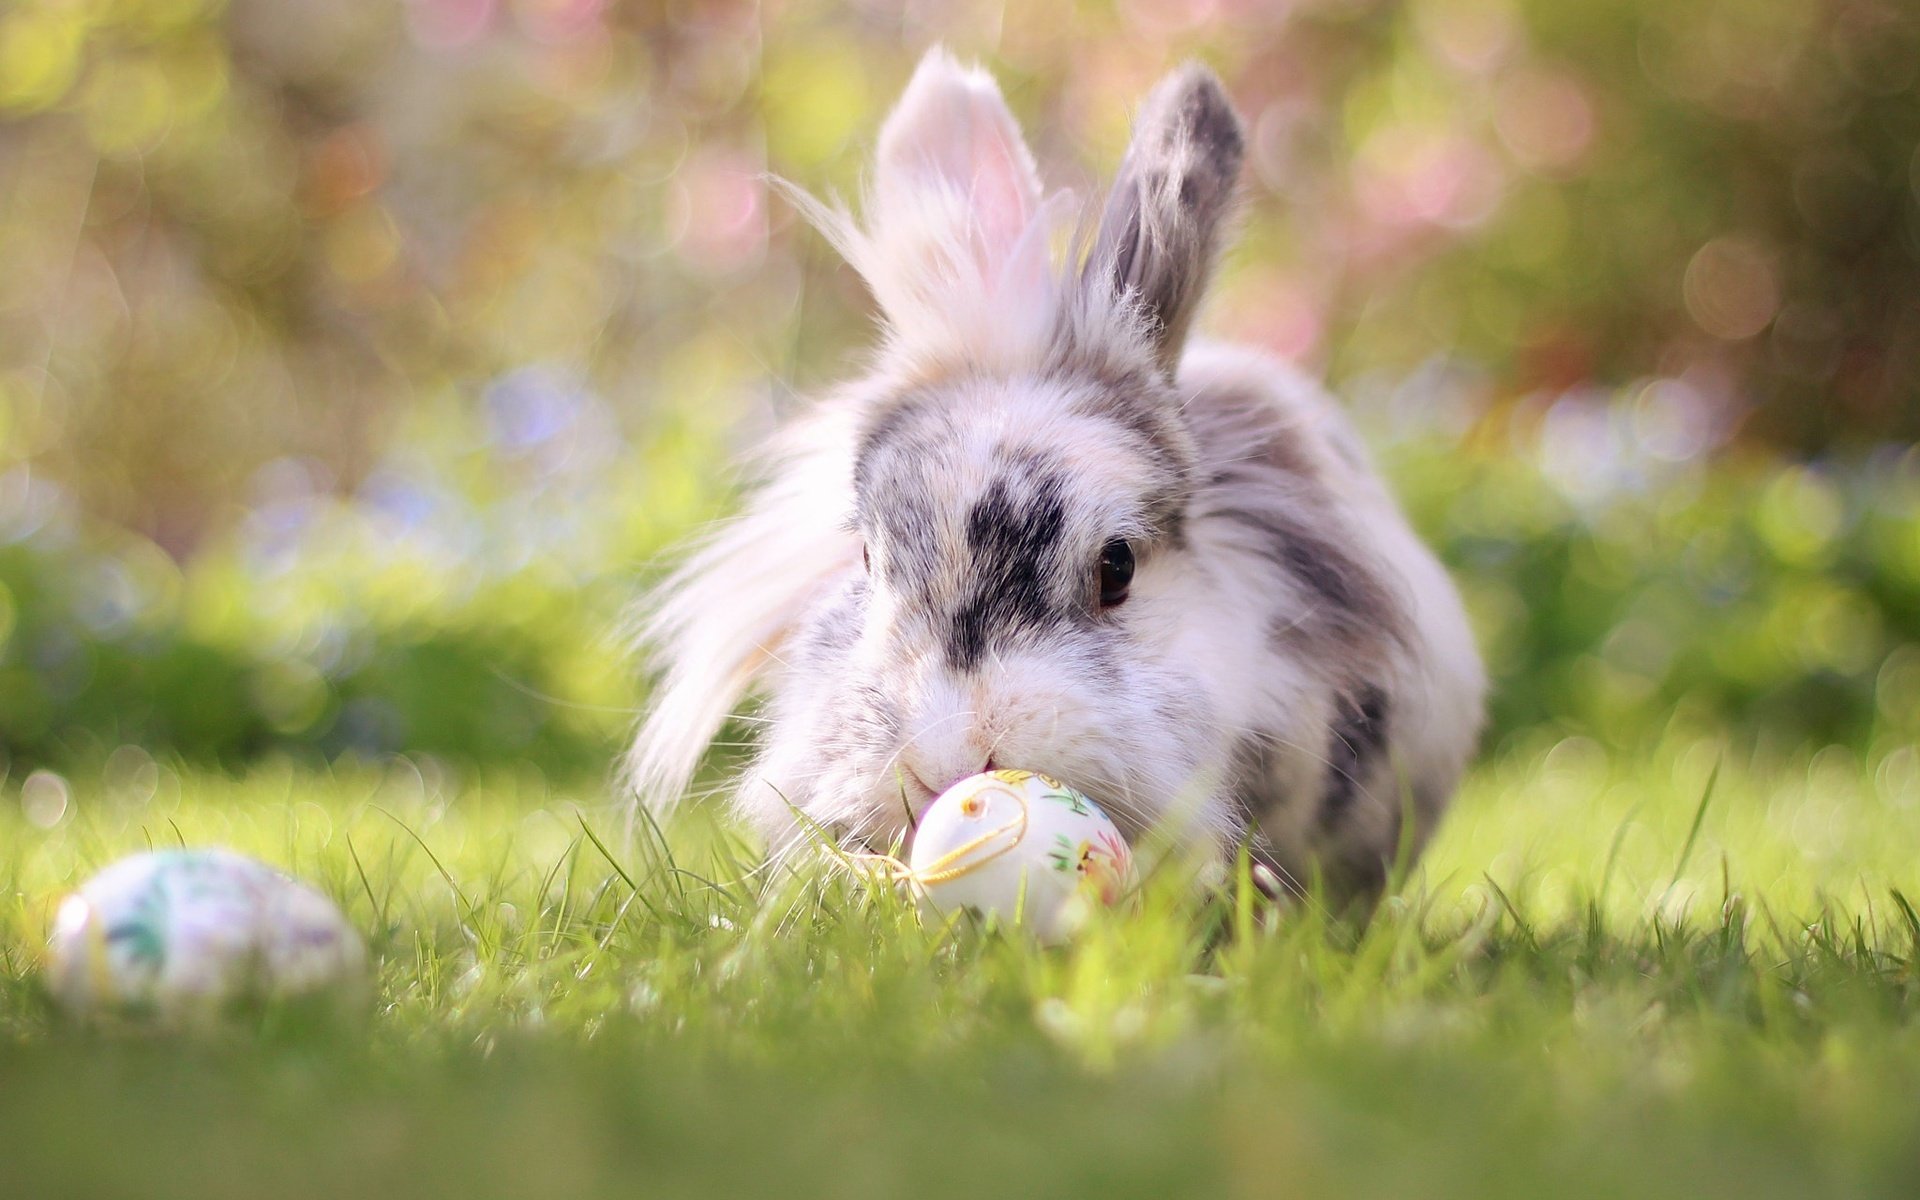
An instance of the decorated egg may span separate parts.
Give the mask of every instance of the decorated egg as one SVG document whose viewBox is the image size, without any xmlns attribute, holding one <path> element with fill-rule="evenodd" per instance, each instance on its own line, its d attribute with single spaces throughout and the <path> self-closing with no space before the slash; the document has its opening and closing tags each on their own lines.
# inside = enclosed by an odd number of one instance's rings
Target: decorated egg
<svg viewBox="0 0 1920 1200">
<path fill-rule="evenodd" d="M 48 950 L 48 983 L 54 998 L 75 1016 L 106 1015 L 167 1025 L 195 1024 L 219 1017 L 240 1002 L 320 996 L 341 1000 L 363 998 L 367 979 L 366 953 L 360 938 L 331 900 L 318 891 L 242 854 L 220 849 L 184 849 L 141 853 L 108 866 L 60 904 Z"/>
<path fill-rule="evenodd" d="M 1091 799 L 1058 781 L 1033 771 L 993 770 L 961 780 L 932 803 L 920 819 L 912 841 L 907 877 L 925 905 L 943 916 L 963 909 L 1024 924 L 1045 941 L 1057 942 L 1070 935 L 1092 905 L 1113 905 L 1125 894 L 1132 876 L 1131 852 L 1112 821 Z"/>
</svg>

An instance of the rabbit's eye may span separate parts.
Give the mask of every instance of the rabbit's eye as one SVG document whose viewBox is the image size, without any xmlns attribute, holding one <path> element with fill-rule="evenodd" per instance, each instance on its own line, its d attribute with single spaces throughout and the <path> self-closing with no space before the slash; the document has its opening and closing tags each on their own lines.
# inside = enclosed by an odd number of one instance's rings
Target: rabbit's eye
<svg viewBox="0 0 1920 1200">
<path fill-rule="evenodd" d="M 862 557 L 863 571 L 871 575 L 870 549 L 864 543 L 862 549 Z"/>
<path fill-rule="evenodd" d="M 1101 553 L 1099 564 L 1099 599 L 1101 607 L 1113 607 L 1126 600 L 1135 569 L 1135 558 L 1130 544 L 1121 538 L 1107 542 Z"/>
</svg>

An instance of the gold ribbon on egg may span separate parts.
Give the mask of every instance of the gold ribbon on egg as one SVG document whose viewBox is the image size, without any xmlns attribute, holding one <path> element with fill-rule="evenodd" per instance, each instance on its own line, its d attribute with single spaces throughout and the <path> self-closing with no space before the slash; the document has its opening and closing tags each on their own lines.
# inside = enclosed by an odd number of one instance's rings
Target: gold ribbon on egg
<svg viewBox="0 0 1920 1200">
<path fill-rule="evenodd" d="M 1018 807 L 1018 815 L 1009 822 L 980 834 L 943 854 L 923 868 L 917 870 L 894 855 L 873 853 L 850 856 L 858 861 L 879 863 L 887 868 L 889 881 L 913 883 L 923 887 L 945 883 L 970 873 L 1009 852 L 1023 841 L 1029 822 L 1029 809 L 1025 796 L 1010 788 L 999 788 L 1001 792 L 1013 799 Z M 1009 833 L 1013 836 L 1000 846 L 970 862 L 963 861 L 972 853 Z M 969 803 L 979 797 L 977 793 L 967 798 Z"/>
</svg>

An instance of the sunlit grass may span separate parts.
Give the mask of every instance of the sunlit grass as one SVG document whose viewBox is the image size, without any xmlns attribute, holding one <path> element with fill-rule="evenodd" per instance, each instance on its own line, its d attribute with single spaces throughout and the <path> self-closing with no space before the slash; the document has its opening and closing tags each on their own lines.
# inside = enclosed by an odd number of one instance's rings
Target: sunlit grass
<svg viewBox="0 0 1920 1200">
<path fill-rule="evenodd" d="M 1472 777 L 1424 862 L 1434 891 L 1447 896 L 1474 894 L 1490 876 L 1541 918 L 1562 919 L 1600 898 L 1610 919 L 1627 924 L 1654 914 L 1710 919 L 1731 892 L 1783 915 L 1834 906 L 1849 913 L 1885 905 L 1887 888 L 1920 889 L 1920 759 L 1909 745 L 1866 757 L 1838 746 L 1813 755 L 1754 754 L 1713 739 L 1677 740 L 1638 756 L 1611 755 L 1585 739 L 1566 739 L 1540 753 L 1520 752 L 1484 767 Z M 1700 829 L 1682 863 L 1695 818 Z"/>
<path fill-rule="evenodd" d="M 1920 893 L 1911 749 L 1766 760 L 1711 743 L 1677 742 L 1629 762 L 1571 740 L 1502 757 L 1479 769 L 1421 865 L 1365 928 L 1330 919 L 1312 904 L 1264 921 L 1243 888 L 1211 892 L 1162 876 L 1137 910 L 1100 923 L 1064 952 L 966 928 L 930 930 L 885 889 L 830 876 L 769 877 L 726 832 L 699 818 L 631 841 L 597 786 L 556 787 L 528 772 L 457 781 L 407 762 L 323 773 L 266 765 L 235 779 L 169 770 L 127 755 L 96 776 L 9 786 L 0 813 L 0 1194 L 196 1195 L 957 1194 L 1783 1195 L 1911 1189 L 1920 1124 L 1920 1037 L 1912 1030 L 1920 924 L 1902 904 Z M 276 862 L 326 888 L 368 935 L 380 965 L 380 1003 L 365 1027 L 310 1029 L 279 1013 L 210 1043 L 99 1036 L 68 1027 L 48 1008 L 33 971 L 57 895 L 120 853 L 176 842 L 226 844 Z"/>
</svg>

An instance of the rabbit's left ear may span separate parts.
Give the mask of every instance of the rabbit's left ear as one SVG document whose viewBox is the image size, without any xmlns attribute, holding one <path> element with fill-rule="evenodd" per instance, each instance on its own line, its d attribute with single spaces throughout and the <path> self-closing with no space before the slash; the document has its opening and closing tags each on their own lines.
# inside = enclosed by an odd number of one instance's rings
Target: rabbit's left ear
<svg viewBox="0 0 1920 1200">
<path fill-rule="evenodd" d="M 1083 286 L 1109 288 L 1139 306 L 1162 369 L 1171 375 L 1178 364 L 1189 326 L 1207 283 L 1233 198 L 1245 148 L 1241 125 L 1216 76 L 1195 63 L 1163 79 L 1142 105 L 1131 141 L 1106 204 Z"/>
<path fill-rule="evenodd" d="M 981 69 L 964 67 L 937 46 L 925 55 L 902 97 L 881 131 L 869 222 L 871 235 L 885 246 L 891 269 L 938 287 L 994 291 L 1024 241 L 1040 205 L 1041 186 L 1033 160 L 993 79 Z"/>
</svg>

